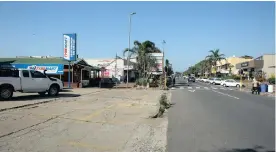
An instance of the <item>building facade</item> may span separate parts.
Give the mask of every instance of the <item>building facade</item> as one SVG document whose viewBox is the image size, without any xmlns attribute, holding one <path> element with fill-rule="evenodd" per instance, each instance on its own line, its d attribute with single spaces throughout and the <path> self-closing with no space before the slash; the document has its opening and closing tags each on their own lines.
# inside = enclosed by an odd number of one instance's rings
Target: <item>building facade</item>
<svg viewBox="0 0 276 152">
<path fill-rule="evenodd" d="M 275 75 L 275 54 L 265 54 L 261 56 L 249 61 L 243 62 L 236 64 L 236 68 L 243 71 L 244 74 L 251 78 L 258 73 L 263 73 L 266 79 L 271 77 L 271 76 Z"/>
<path fill-rule="evenodd" d="M 249 61 L 253 59 L 248 59 L 240 57 L 232 56 L 220 61 L 217 61 L 216 66 L 212 72 L 213 73 L 217 73 L 221 75 L 237 75 L 239 71 L 240 70 L 236 68 L 236 64 Z"/>
<path fill-rule="evenodd" d="M 89 83 L 90 75 L 91 72 L 95 72 L 99 71 L 99 68 L 90 65 L 84 60 L 79 58 L 77 61 L 73 62 L 70 63 L 70 69 L 69 66 L 69 62 L 64 60 L 60 57 L 38 56 L 20 56 L 22 57 L 8 58 L 0 58 L 0 67 L 11 67 L 19 69 L 29 69 L 38 71 L 42 72 L 46 70 L 47 75 L 58 78 L 64 82 L 64 86 L 67 87 L 69 86 L 69 69 L 70 71 L 70 86 L 74 88 L 80 87 L 80 83 L 81 85 L 82 86 L 87 86 Z"/>
</svg>

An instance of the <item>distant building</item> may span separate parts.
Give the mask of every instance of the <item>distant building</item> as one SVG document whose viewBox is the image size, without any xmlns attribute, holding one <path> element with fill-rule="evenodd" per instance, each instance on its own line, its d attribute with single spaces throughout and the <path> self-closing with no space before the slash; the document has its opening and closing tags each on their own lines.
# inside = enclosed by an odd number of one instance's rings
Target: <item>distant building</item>
<svg viewBox="0 0 276 152">
<path fill-rule="evenodd" d="M 260 73 L 264 72 L 265 73 L 265 77 L 268 78 L 275 74 L 275 54 L 265 54 L 261 56 L 249 61 L 243 62 L 236 64 L 236 68 L 240 70 L 243 70 L 245 75 L 250 75 L 251 77 L 255 75 L 256 73 Z"/>
<path fill-rule="evenodd" d="M 220 74 L 221 75 L 238 74 L 238 70 L 240 70 L 236 68 L 236 64 L 243 62 L 249 61 L 253 59 L 250 58 L 247 58 L 239 57 L 232 56 L 220 61 L 217 61 L 216 68 L 215 67 L 215 72 Z"/>
<path fill-rule="evenodd" d="M 108 58 L 106 59 L 85 59 L 89 65 L 96 66 L 100 68 L 102 68 L 105 70 L 100 71 L 100 75 L 103 77 L 110 78 L 116 78 L 119 80 L 124 80 L 124 79 L 126 75 L 127 71 L 129 71 L 129 80 L 130 82 L 135 80 L 136 72 L 135 65 L 136 64 L 130 61 L 129 64 L 129 66 L 127 66 L 127 60 L 120 58 Z"/>
</svg>

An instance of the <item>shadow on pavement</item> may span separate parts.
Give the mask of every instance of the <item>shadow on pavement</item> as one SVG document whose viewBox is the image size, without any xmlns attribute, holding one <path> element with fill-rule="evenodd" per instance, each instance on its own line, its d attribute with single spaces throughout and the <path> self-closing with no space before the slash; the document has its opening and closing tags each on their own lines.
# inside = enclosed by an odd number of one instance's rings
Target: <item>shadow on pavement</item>
<svg viewBox="0 0 276 152">
<path fill-rule="evenodd" d="M 82 96 L 79 94 L 60 94 L 57 96 L 49 96 L 46 94 L 45 96 L 35 95 L 26 95 L 13 97 L 12 99 L 8 100 L 9 101 L 25 101 L 30 100 L 28 101 L 32 100 L 43 99 L 60 98 L 69 98 Z"/>
<path fill-rule="evenodd" d="M 275 152 L 275 150 L 267 150 L 262 146 L 256 146 L 253 148 L 246 148 L 242 149 L 238 148 L 230 149 L 221 149 L 216 152 Z M 206 151 L 199 151 L 202 152 L 208 152 Z"/>
</svg>

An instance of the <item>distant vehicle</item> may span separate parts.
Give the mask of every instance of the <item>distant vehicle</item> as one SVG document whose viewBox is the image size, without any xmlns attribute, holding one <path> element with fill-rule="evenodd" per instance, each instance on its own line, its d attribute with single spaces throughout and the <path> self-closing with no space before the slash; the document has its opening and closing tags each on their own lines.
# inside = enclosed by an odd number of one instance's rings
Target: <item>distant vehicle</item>
<svg viewBox="0 0 276 152">
<path fill-rule="evenodd" d="M 202 78 L 202 82 L 206 82 L 205 83 L 207 82 L 207 78 Z"/>
<path fill-rule="evenodd" d="M 41 95 L 45 95 L 47 91 L 49 96 L 57 96 L 59 93 L 63 88 L 63 82 L 60 80 L 56 78 L 52 78 L 47 76 L 45 72 L 46 70 L 42 73 L 38 71 L 30 70 L 7 69 L 6 69 L 0 69 L 0 99 L 5 100 L 12 98 L 14 92 L 16 91 L 24 93 L 37 93 Z"/>
<path fill-rule="evenodd" d="M 214 79 L 215 78 L 208 78 L 206 81 L 206 83 L 212 83 Z"/>
<path fill-rule="evenodd" d="M 195 78 L 193 77 L 189 77 L 188 80 L 190 82 L 195 82 Z"/>
<path fill-rule="evenodd" d="M 212 82 L 212 84 L 216 85 L 220 85 L 222 81 L 222 79 L 220 78 L 215 78 Z"/>
<path fill-rule="evenodd" d="M 100 82 L 100 87 L 103 88 L 112 88 L 116 85 L 116 81 L 115 83 L 112 78 L 102 78 Z"/>
<path fill-rule="evenodd" d="M 236 81 L 233 79 L 228 79 L 226 80 L 221 82 L 221 85 L 225 87 L 240 87 L 245 85 L 241 85 L 241 83 Z"/>
</svg>

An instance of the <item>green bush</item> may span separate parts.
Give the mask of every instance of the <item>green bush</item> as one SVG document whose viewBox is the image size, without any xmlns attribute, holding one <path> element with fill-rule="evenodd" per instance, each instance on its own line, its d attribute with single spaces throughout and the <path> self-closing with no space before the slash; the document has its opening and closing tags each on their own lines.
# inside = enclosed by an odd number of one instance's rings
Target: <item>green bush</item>
<svg viewBox="0 0 276 152">
<path fill-rule="evenodd" d="M 271 77 L 273 78 L 269 78 L 268 81 L 270 84 L 275 84 L 275 78 Z"/>
<path fill-rule="evenodd" d="M 238 75 L 233 75 L 229 76 L 223 77 L 223 79 L 229 79 L 240 80 L 240 76 Z"/>
<path fill-rule="evenodd" d="M 147 85 L 147 79 L 145 78 L 140 78 L 136 80 L 136 85 L 140 85 L 145 86 Z"/>
</svg>

